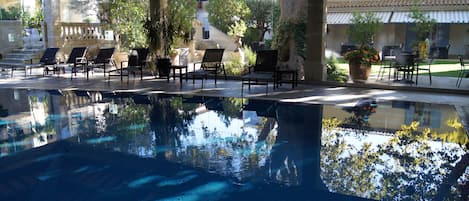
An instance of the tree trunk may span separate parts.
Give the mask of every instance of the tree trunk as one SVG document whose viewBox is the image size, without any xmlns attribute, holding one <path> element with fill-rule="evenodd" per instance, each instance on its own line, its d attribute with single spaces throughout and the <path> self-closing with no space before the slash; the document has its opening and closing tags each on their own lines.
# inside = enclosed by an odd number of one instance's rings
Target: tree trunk
<svg viewBox="0 0 469 201">
<path fill-rule="evenodd" d="M 151 19 L 152 23 L 155 23 L 161 20 L 163 14 L 167 8 L 168 4 L 168 0 L 150 0 L 150 21 Z M 161 32 L 158 37 L 159 39 L 157 44 L 155 44 L 156 48 L 154 53 L 158 54 L 161 53 L 163 45 L 161 42 L 162 40 L 163 42 Z"/>
</svg>

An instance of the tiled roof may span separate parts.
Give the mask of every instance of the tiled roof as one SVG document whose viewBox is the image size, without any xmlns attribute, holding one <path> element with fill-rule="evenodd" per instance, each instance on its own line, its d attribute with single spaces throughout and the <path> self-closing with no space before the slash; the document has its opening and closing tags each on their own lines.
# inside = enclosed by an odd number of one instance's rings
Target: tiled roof
<svg viewBox="0 0 469 201">
<path fill-rule="evenodd" d="M 393 11 L 404 11 L 409 10 L 416 7 L 422 10 L 469 10 L 469 0 L 420 0 L 417 4 L 415 0 L 327 0 L 327 6 L 330 11 L 346 11 L 351 9 L 359 11 L 365 10 L 376 11 L 380 10 Z"/>
</svg>

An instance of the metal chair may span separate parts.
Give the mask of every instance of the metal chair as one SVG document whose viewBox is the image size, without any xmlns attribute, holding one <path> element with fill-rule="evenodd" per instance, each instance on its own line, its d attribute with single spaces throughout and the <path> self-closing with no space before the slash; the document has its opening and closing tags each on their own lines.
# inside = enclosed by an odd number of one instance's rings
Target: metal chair
<svg viewBox="0 0 469 201">
<path fill-rule="evenodd" d="M 460 55 L 458 56 L 460 63 L 460 70 L 458 74 L 457 83 L 456 81 L 456 86 L 459 88 L 462 82 L 462 79 L 468 75 L 469 73 L 469 69 L 466 69 L 464 61 L 462 56 Z"/>
<path fill-rule="evenodd" d="M 394 76 L 396 80 L 399 80 L 399 72 L 403 72 L 403 79 L 407 82 L 412 82 L 413 74 L 415 70 L 415 60 L 416 56 L 414 54 L 402 52 L 401 53 L 397 55 L 395 61 L 393 65 L 393 67 L 396 71 Z"/>
<path fill-rule="evenodd" d="M 388 71 L 388 80 L 390 80 L 391 75 L 391 71 L 393 68 L 392 64 L 393 60 L 395 60 L 397 54 L 400 54 L 401 50 L 402 49 L 398 46 L 383 46 L 382 50 L 381 59 L 381 64 L 380 68 L 378 72 L 377 79 L 383 79 L 384 74 L 387 69 Z"/>
<path fill-rule="evenodd" d="M 426 59 L 425 58 L 424 62 L 416 62 L 416 86 L 418 83 L 419 71 L 428 71 L 428 73 L 430 85 L 432 84 L 431 67 L 432 62 L 433 64 L 433 57 L 430 57 Z M 425 65 L 420 65 L 420 63 L 424 64 Z"/>
</svg>

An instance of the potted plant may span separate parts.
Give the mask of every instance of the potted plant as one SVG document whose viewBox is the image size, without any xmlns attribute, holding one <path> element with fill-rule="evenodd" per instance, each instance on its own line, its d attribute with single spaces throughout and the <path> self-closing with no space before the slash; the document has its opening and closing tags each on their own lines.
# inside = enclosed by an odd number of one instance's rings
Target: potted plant
<svg viewBox="0 0 469 201">
<path fill-rule="evenodd" d="M 356 83 L 361 83 L 365 82 L 368 78 L 370 74 L 371 70 L 371 65 L 380 61 L 379 53 L 375 48 L 365 45 L 360 47 L 356 50 L 349 51 L 344 55 L 344 59 L 349 61 L 349 73 L 352 80 Z"/>
<path fill-rule="evenodd" d="M 372 46 L 373 42 L 373 37 L 377 31 L 378 32 L 381 27 L 381 23 L 379 19 L 374 13 L 369 12 L 367 13 L 353 13 L 353 17 L 351 20 L 352 23 L 347 31 L 352 40 L 360 45 L 358 49 L 347 52 L 343 58 L 349 62 L 349 70 L 351 79 L 356 83 L 361 83 L 365 82 L 368 78 L 371 71 L 371 64 L 379 62 L 380 59 L 378 51 Z"/>
</svg>

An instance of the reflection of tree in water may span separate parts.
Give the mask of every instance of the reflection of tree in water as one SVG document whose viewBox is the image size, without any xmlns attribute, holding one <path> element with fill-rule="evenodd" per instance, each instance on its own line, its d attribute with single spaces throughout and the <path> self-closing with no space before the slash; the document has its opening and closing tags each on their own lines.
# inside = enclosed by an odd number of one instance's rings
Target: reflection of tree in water
<svg viewBox="0 0 469 201">
<path fill-rule="evenodd" d="M 150 124 L 151 130 L 155 132 L 157 144 L 164 145 L 170 145 L 175 146 L 176 141 L 178 135 L 188 135 L 188 129 L 187 125 L 193 120 L 193 116 L 195 115 L 194 111 L 197 105 L 195 104 L 182 104 L 182 97 L 172 97 L 170 98 L 152 99 L 152 108 L 150 112 Z"/>
<path fill-rule="evenodd" d="M 149 106 L 144 104 L 136 104 L 133 99 L 127 98 L 129 99 L 122 99 L 119 104 L 119 110 L 117 114 L 105 113 L 106 121 L 106 135 L 114 135 L 117 139 L 111 143 L 114 143 L 113 147 L 131 153 L 138 153 L 140 154 L 149 153 L 153 146 L 150 133 L 149 122 Z"/>
<path fill-rule="evenodd" d="M 230 125 L 231 121 L 231 119 L 235 118 L 239 118 L 240 115 L 242 110 L 244 100 L 240 98 L 225 98 L 221 103 L 223 110 L 221 111 L 217 111 L 217 114 L 218 112 L 220 118 L 223 118 L 223 120 L 226 126 Z"/>
<path fill-rule="evenodd" d="M 467 194 L 467 186 L 462 186 L 461 183 L 468 183 L 467 170 L 457 170 L 457 166 L 467 167 L 467 161 L 459 159 L 466 158 L 468 154 L 467 146 L 458 146 L 453 143 L 439 143 L 431 136 L 437 136 L 428 129 L 418 133 L 418 123 L 414 122 L 409 125 L 405 125 L 385 142 L 375 147 L 368 142 L 360 145 L 346 141 L 345 133 L 338 126 L 342 123 L 335 119 L 324 119 L 323 124 L 321 159 L 321 175 L 324 182 L 331 191 L 375 199 L 386 200 L 433 200 L 443 187 L 442 182 L 448 183 L 450 174 L 457 175 L 450 185 L 446 185 L 447 190 L 444 198 L 450 200 L 457 200 L 460 195 Z"/>
<path fill-rule="evenodd" d="M 256 133 L 249 132 L 235 133 L 228 134 L 223 130 L 210 130 L 203 126 L 200 134 L 191 130 L 191 135 L 180 138 L 182 144 L 176 149 L 176 154 L 174 159 L 190 165 L 208 170 L 208 171 L 233 178 L 240 182 L 252 176 L 261 174 L 263 178 L 253 178 L 256 179 L 264 179 L 270 177 L 273 181 L 276 176 L 279 177 L 279 182 L 284 182 L 291 178 L 286 178 L 288 175 L 283 172 L 276 175 L 276 172 L 270 175 L 268 173 L 271 167 L 271 159 L 270 157 L 271 151 L 276 141 L 277 134 L 277 130 L 273 129 L 267 134 L 265 139 L 259 139 L 260 133 L 258 129 Z"/>
</svg>

